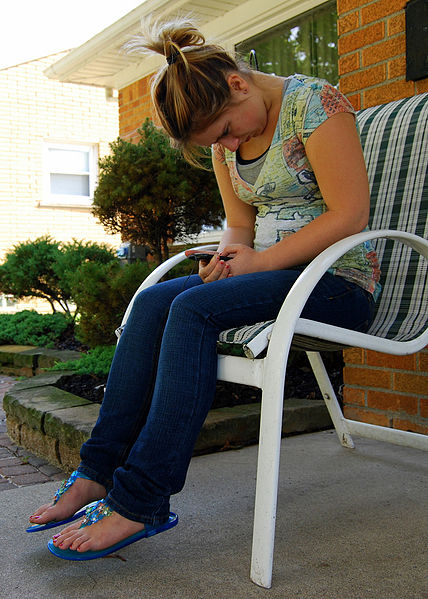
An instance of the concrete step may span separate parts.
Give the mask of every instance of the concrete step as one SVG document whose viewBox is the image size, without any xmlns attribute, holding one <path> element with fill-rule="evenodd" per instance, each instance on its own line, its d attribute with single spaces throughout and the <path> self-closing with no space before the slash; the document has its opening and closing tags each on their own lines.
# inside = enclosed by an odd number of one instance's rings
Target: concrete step
<svg viewBox="0 0 428 599">
<path fill-rule="evenodd" d="M 8 434 L 16 444 L 31 451 L 67 472 L 72 471 L 79 463 L 79 451 L 82 444 L 89 436 L 97 418 L 100 406 L 66 391 L 61 390 L 54 386 L 57 381 L 66 374 L 72 376 L 71 372 L 58 371 L 43 374 L 18 382 L 5 393 L 3 406 L 6 413 Z M 257 403 L 216 409 L 210 411 L 202 428 L 195 447 L 195 455 L 244 446 L 257 442 L 261 406 Z M 288 399 L 284 401 L 283 424 L 283 434 L 291 434 L 309 432 L 330 428 L 332 424 L 323 400 Z"/>
</svg>

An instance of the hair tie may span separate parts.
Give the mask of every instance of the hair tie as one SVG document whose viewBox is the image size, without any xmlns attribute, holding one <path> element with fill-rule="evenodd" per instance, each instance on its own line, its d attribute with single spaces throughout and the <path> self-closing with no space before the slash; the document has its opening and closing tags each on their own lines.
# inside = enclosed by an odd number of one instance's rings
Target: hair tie
<svg viewBox="0 0 428 599">
<path fill-rule="evenodd" d="M 180 54 L 178 50 L 171 52 L 171 53 L 166 59 L 168 66 L 172 65 L 176 60 L 179 55 Z"/>
</svg>

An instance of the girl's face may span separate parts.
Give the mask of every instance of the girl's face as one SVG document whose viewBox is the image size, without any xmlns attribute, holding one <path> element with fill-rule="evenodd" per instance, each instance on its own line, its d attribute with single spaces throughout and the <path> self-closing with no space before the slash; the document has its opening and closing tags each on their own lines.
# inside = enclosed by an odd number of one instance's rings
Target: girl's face
<svg viewBox="0 0 428 599">
<path fill-rule="evenodd" d="M 197 145 L 208 147 L 215 143 L 219 143 L 231 151 L 236 151 L 240 145 L 247 142 L 263 133 L 267 125 L 267 110 L 261 94 L 243 78 L 235 74 L 228 77 L 228 81 L 231 91 L 231 101 L 228 106 L 217 118 L 213 123 L 203 130 L 193 135 L 191 141 Z"/>
</svg>

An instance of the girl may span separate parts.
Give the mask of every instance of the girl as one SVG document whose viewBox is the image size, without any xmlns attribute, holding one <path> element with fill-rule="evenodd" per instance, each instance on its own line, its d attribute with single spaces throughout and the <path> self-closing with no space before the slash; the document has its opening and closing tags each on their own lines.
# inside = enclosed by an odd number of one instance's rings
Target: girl
<svg viewBox="0 0 428 599">
<path fill-rule="evenodd" d="M 228 328 L 273 319 L 304 265 L 333 243 L 366 228 L 369 214 L 369 189 L 353 108 L 339 92 L 325 82 L 298 74 L 285 78 L 249 70 L 216 45 L 207 44 L 202 34 L 189 22 L 180 20 L 155 25 L 130 44 L 132 52 L 158 52 L 167 59 L 153 81 L 152 96 L 157 115 L 164 129 L 190 162 L 197 163 L 200 146 L 212 146 L 213 166 L 225 208 L 227 227 L 214 258 L 200 263 L 199 274 L 158 284 L 139 294 L 117 347 L 99 417 L 89 440 L 82 446 L 80 467 L 57 493 L 54 503 L 42 506 L 29 518 L 37 530 L 71 521 L 89 501 L 99 500 L 82 522 L 74 523 L 53 538 L 49 546 L 56 555 L 69 559 L 89 559 L 110 553 L 120 547 L 175 525 L 178 517 L 170 513 L 170 496 L 182 490 L 195 441 L 214 397 L 217 367 L 216 344 L 219 332 Z M 379 273 L 373 249 L 365 244 L 347 253 L 322 278 L 303 309 L 303 317 L 365 332 L 371 323 Z"/>
</svg>

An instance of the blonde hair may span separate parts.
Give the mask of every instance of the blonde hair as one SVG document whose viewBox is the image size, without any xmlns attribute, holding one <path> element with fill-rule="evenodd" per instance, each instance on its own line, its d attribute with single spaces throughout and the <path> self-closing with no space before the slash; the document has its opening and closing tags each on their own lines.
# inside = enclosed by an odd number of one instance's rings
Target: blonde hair
<svg viewBox="0 0 428 599">
<path fill-rule="evenodd" d="M 142 22 L 142 35 L 134 37 L 125 47 L 127 52 L 140 53 L 158 53 L 165 56 L 166 62 L 152 79 L 151 94 L 157 116 L 162 126 L 173 141 L 173 145 L 181 150 L 186 160 L 191 163 L 200 166 L 198 159 L 202 152 L 190 141 L 191 135 L 202 130 L 211 124 L 229 103 L 231 95 L 227 80 L 227 74 L 233 71 L 250 73 L 250 69 L 230 56 L 222 47 L 214 44 L 207 44 L 204 36 L 190 20 L 178 18 L 167 22 Z"/>
</svg>

